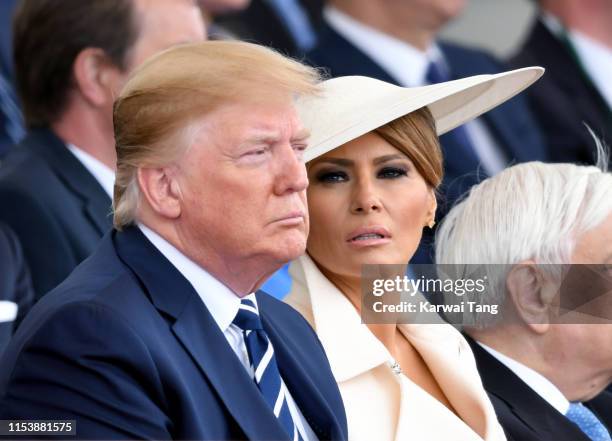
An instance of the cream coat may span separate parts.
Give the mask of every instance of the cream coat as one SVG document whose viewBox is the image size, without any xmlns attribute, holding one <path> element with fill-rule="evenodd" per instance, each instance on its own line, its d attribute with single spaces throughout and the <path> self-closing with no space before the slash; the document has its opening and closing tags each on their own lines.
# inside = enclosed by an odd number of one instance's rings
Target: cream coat
<svg viewBox="0 0 612 441">
<path fill-rule="evenodd" d="M 471 349 L 460 333 L 440 320 L 440 324 L 399 324 L 401 331 L 422 357 L 460 418 L 404 375 L 394 373 L 391 367 L 394 361 L 387 349 L 361 321 L 360 316 L 350 302 L 319 270 L 307 255 L 290 264 L 290 271 L 293 281 L 292 290 L 285 301 L 300 312 L 314 328 L 328 356 L 332 370 L 340 388 L 348 419 L 349 439 L 353 441 L 424 440 L 478 441 L 483 439 L 471 428 L 485 427 L 486 441 L 506 440 L 482 385 Z"/>
</svg>

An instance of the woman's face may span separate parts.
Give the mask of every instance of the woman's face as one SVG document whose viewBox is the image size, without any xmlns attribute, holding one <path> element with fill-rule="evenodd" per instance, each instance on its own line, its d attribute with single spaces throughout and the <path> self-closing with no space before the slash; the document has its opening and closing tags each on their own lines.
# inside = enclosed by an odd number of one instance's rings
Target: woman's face
<svg viewBox="0 0 612 441">
<path fill-rule="evenodd" d="M 406 264 L 413 255 L 420 241 L 423 227 L 433 219 L 436 206 L 435 195 L 408 157 L 375 133 L 370 132 L 308 163 L 308 175 L 310 183 L 307 194 L 311 225 L 307 246 L 308 253 L 321 266 L 328 271 L 338 275 L 360 277 L 362 264 Z"/>
</svg>

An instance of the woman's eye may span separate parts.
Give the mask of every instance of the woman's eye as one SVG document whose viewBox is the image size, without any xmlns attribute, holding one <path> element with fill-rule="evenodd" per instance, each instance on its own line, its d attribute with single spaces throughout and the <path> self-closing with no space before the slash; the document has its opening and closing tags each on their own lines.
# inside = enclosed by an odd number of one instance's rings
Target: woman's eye
<svg viewBox="0 0 612 441">
<path fill-rule="evenodd" d="M 407 170 L 402 168 L 392 167 L 385 167 L 379 171 L 377 176 L 378 178 L 389 179 L 395 178 L 408 175 L 407 174 Z"/>
<path fill-rule="evenodd" d="M 329 183 L 342 182 L 349 180 L 347 174 L 343 172 L 336 171 L 334 172 L 322 172 L 317 175 L 317 182 Z"/>
</svg>

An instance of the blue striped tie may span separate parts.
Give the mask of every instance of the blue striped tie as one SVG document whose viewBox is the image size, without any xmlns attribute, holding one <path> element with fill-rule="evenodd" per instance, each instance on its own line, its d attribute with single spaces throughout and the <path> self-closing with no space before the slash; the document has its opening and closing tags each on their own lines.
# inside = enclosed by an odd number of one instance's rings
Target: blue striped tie
<svg viewBox="0 0 612 441">
<path fill-rule="evenodd" d="M 295 441 L 302 439 L 292 418 L 286 398 L 286 389 L 281 377 L 277 364 L 272 345 L 263 328 L 256 305 L 253 301 L 245 298 L 241 300 L 239 310 L 232 324 L 240 328 L 243 332 L 248 354 L 255 381 L 265 400 L 291 439 Z"/>
</svg>

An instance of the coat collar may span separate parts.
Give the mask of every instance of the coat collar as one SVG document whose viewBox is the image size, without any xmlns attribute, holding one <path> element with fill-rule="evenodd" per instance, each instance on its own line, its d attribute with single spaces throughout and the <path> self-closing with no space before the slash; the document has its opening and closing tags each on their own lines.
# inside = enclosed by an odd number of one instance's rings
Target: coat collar
<svg viewBox="0 0 612 441">
<path fill-rule="evenodd" d="M 360 315 L 350 302 L 319 270 L 309 256 L 305 255 L 293 262 L 288 270 L 293 280 L 291 296 L 308 301 L 312 312 L 313 326 L 325 350 L 335 377 L 338 382 L 346 381 L 391 360 L 390 354 L 384 346 L 361 321 Z"/>
<path fill-rule="evenodd" d="M 23 146 L 45 161 L 70 192 L 82 201 L 85 214 L 102 236 L 112 227 L 111 216 L 111 200 L 99 183 L 68 149 L 62 140 L 49 129 L 41 128 L 32 130 L 22 142 Z"/>
<path fill-rule="evenodd" d="M 360 316 L 348 299 L 323 275 L 309 256 L 305 255 L 293 262 L 288 270 L 293 280 L 292 290 L 288 298 L 290 303 L 299 304 L 305 311 L 325 349 L 335 378 L 339 383 L 352 379 L 385 363 L 390 363 L 394 360 L 388 350 L 361 321 Z M 501 430 L 497 422 L 492 406 L 487 397 L 476 369 L 472 352 L 460 333 L 437 316 L 428 316 L 429 324 L 425 322 L 400 324 L 399 329 L 421 355 L 441 388 L 463 421 L 473 428 L 485 426 L 486 439 L 501 439 Z"/>
<path fill-rule="evenodd" d="M 208 379 L 230 413 L 249 439 L 287 439 L 287 435 L 258 390 L 255 384 L 229 346 L 225 337 L 215 322 L 212 316 L 191 285 L 180 273 L 145 237 L 136 226 L 126 228 L 123 232 L 113 232 L 113 238 L 118 256 L 131 270 L 144 287 L 144 291 L 158 310 L 170 318 L 172 332 L 190 354 L 201 371 Z"/>
</svg>

